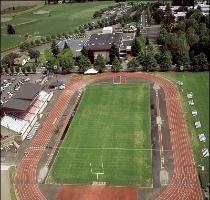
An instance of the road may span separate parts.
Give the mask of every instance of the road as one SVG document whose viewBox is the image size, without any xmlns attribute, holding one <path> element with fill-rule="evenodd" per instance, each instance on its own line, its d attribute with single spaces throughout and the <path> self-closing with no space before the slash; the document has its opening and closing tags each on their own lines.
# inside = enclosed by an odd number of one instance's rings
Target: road
<svg viewBox="0 0 210 200">
<path fill-rule="evenodd" d="M 4 200 L 11 200 L 10 193 L 10 187 L 9 172 L 9 166 L 1 166 L 1 191 L 4 191 L 2 192 L 1 193 L 1 199 Z"/>
</svg>

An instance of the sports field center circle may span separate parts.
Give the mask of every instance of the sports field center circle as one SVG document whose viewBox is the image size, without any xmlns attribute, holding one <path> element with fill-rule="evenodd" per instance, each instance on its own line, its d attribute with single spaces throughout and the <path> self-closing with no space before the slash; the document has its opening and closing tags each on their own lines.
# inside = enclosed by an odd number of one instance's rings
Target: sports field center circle
<svg viewBox="0 0 210 200">
<path fill-rule="evenodd" d="M 170 182 L 157 198 L 157 199 L 168 200 L 180 199 L 201 200 L 202 199 L 202 193 L 198 177 L 193 158 L 191 145 L 189 139 L 188 132 L 182 108 L 180 95 L 177 87 L 170 81 L 166 79 L 150 73 L 137 72 L 135 73 L 106 73 L 82 78 L 80 75 L 72 75 L 71 79 L 55 104 L 39 132 L 38 132 L 26 154 L 22 159 L 17 169 L 16 184 L 15 184 L 18 197 L 21 200 L 29 200 L 27 199 L 42 200 L 47 199 L 41 191 L 37 182 L 37 169 L 39 162 L 42 157 L 44 150 L 37 151 L 32 149 L 46 146 L 55 132 L 57 122 L 52 126 L 53 121 L 55 118 L 60 119 L 65 111 L 66 108 L 74 93 L 87 85 L 98 81 L 102 81 L 107 79 L 111 79 L 115 76 L 120 76 L 128 78 L 135 78 L 159 84 L 162 89 L 164 90 L 168 122 L 170 129 L 170 134 L 174 166 L 172 177 Z M 97 194 L 97 191 L 101 189 L 96 186 L 88 186 L 89 191 L 85 186 L 80 189 L 81 194 L 78 194 L 78 188 L 72 188 L 72 186 L 63 186 L 60 191 L 63 197 L 67 197 L 62 199 L 69 199 L 68 194 L 76 195 L 71 191 L 73 190 L 77 191 L 77 196 L 70 199 L 84 199 L 85 191 L 88 196 L 90 189 L 92 194 Z M 136 191 L 128 188 L 121 190 L 113 196 L 110 193 L 109 189 L 117 192 L 117 188 L 105 187 L 104 185 L 103 195 L 110 194 L 109 199 L 119 199 L 120 195 L 123 199 L 129 199 L 138 200 L 138 193 L 136 196 Z M 132 197 L 133 193 L 135 198 L 126 198 L 127 197 Z M 122 195 L 123 194 L 125 198 L 123 198 Z"/>
</svg>

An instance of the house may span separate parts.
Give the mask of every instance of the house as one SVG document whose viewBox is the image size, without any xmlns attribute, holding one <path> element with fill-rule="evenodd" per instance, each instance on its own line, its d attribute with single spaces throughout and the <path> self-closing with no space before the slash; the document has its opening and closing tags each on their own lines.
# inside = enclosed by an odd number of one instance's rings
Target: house
<svg viewBox="0 0 210 200">
<path fill-rule="evenodd" d="M 25 55 L 21 55 L 23 56 L 14 59 L 14 64 L 17 65 L 22 65 L 22 66 L 26 64 L 30 59 L 30 57 Z"/>
<path fill-rule="evenodd" d="M 92 34 L 86 44 L 86 48 L 93 52 L 94 58 L 95 60 L 100 53 L 108 63 L 109 59 L 110 61 L 109 54 L 112 44 L 115 44 L 119 49 L 122 39 L 123 33 L 108 33 L 104 34 L 100 33 L 101 34 Z"/>
</svg>

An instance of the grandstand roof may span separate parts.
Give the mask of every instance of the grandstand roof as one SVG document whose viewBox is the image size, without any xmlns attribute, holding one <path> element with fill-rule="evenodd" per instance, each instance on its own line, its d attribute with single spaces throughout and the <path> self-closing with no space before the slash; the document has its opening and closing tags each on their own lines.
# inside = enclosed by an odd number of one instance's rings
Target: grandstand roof
<svg viewBox="0 0 210 200">
<path fill-rule="evenodd" d="M 25 83 L 20 89 L 20 90 L 15 93 L 13 97 L 14 99 L 18 99 L 33 100 L 36 96 L 41 90 L 43 87 L 42 85 L 30 83 Z"/>
<path fill-rule="evenodd" d="M 18 99 L 10 98 L 9 101 L 4 104 L 3 108 L 17 110 L 22 111 L 26 111 L 30 105 L 31 103 L 31 101 L 20 99 Z"/>
<path fill-rule="evenodd" d="M 25 131 L 29 125 L 29 122 L 26 121 L 15 117 L 9 115 L 5 115 L 1 120 L 1 126 L 5 126 L 4 127 L 12 130 L 18 133 L 22 133 L 25 132 Z"/>
</svg>

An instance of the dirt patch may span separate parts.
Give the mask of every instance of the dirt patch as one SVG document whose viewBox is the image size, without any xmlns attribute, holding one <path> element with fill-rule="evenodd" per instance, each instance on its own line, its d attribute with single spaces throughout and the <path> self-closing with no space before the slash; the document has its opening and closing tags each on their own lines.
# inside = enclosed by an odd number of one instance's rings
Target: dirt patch
<svg viewBox="0 0 210 200">
<path fill-rule="evenodd" d="M 1 17 L 1 21 L 2 23 L 10 21 L 14 18 L 10 17 Z"/>
<path fill-rule="evenodd" d="M 37 1 L 39 0 L 35 1 L 19 1 L 15 0 L 17 1 L 13 1 L 9 0 L 11 1 L 1 1 L 1 11 L 7 9 L 8 9 L 14 6 L 15 7 L 31 6 L 37 5 L 44 4 L 44 1 Z"/>
<path fill-rule="evenodd" d="M 39 10 L 35 12 L 32 14 L 39 15 L 49 14 L 49 11 L 41 10 Z"/>
<path fill-rule="evenodd" d="M 57 200 L 69 200 L 69 197 L 71 197 L 71 200 L 117 200 L 117 199 L 124 200 L 137 200 L 138 193 L 138 189 L 136 188 L 115 187 L 98 186 L 63 186 L 60 190 L 58 195 Z"/>
</svg>

